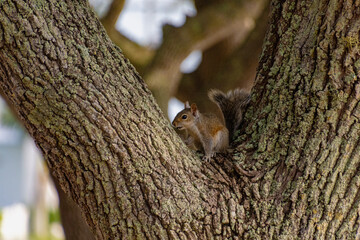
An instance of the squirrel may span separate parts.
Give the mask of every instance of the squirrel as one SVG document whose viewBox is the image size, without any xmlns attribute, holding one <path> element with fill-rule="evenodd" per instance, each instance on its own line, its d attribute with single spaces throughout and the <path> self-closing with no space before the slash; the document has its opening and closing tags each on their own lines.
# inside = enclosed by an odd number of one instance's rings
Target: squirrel
<svg viewBox="0 0 360 240">
<path fill-rule="evenodd" d="M 203 150 L 205 153 L 203 160 L 208 161 L 218 152 L 223 152 L 229 147 L 229 142 L 233 137 L 235 132 L 240 125 L 242 118 L 244 108 L 250 100 L 250 95 L 245 91 L 241 89 L 236 89 L 227 93 L 226 94 L 219 90 L 213 89 L 208 92 L 208 98 L 220 108 L 222 115 L 222 119 L 220 119 L 216 116 L 214 114 L 200 113 L 195 102 L 190 107 L 189 102 L 185 103 L 184 109 L 177 114 L 172 123 L 173 126 L 178 130 L 185 130 L 184 134 L 180 135 L 185 144 L 190 148 L 194 150 Z"/>
</svg>

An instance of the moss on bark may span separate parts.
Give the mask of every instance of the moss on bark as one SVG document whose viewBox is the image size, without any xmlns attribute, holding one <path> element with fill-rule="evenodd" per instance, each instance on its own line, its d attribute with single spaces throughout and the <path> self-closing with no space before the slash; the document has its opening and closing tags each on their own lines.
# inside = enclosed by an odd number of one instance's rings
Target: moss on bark
<svg viewBox="0 0 360 240">
<path fill-rule="evenodd" d="M 353 239 L 357 236 L 359 227 L 359 152 L 359 65 L 357 45 L 345 40 L 359 32 L 359 3 L 350 1 L 305 1 L 293 2 L 273 1 L 270 28 L 266 38 L 250 106 L 245 115 L 245 122 L 234 151 L 209 163 L 204 163 L 182 144 L 157 106 L 145 85 L 134 69 L 108 38 L 94 14 L 85 2 L 65 1 L 60 3 L 56 1 L 25 2 L 19 0 L 2 2 L 0 6 L 0 87 L 43 153 L 54 176 L 62 187 L 81 208 L 89 225 L 98 239 L 230 239 L 307 239 L 344 238 Z"/>
</svg>

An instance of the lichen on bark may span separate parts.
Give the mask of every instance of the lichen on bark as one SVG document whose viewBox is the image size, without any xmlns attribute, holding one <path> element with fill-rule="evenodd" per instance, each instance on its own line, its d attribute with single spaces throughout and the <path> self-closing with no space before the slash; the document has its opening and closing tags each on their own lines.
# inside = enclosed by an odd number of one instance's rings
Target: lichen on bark
<svg viewBox="0 0 360 240">
<path fill-rule="evenodd" d="M 81 208 L 89 225 L 98 239 L 168 238 L 179 239 L 234 239 L 345 238 L 354 239 L 358 233 L 359 176 L 358 170 L 360 163 L 358 142 L 359 130 L 359 70 L 358 49 L 352 44 L 347 46 L 343 40 L 359 31 L 358 2 L 342 1 L 273 1 L 270 23 L 250 104 L 246 111 L 244 123 L 233 152 L 220 156 L 210 163 L 204 163 L 181 142 L 159 109 L 146 86 L 135 70 L 108 38 L 96 17 L 85 2 L 65 1 L 59 3 L 55 0 L 32 2 L 8 0 L 0 4 L 0 88 L 42 151 L 53 174 L 61 186 Z"/>
</svg>

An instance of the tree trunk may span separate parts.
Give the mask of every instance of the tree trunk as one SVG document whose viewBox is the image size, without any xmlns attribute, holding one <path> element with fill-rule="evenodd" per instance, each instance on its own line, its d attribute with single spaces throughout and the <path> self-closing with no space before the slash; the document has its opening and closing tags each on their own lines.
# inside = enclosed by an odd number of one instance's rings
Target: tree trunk
<svg viewBox="0 0 360 240">
<path fill-rule="evenodd" d="M 360 69 L 358 36 L 360 23 L 359 13 L 359 2 L 345 1 L 273 1 L 270 28 L 266 38 L 252 97 L 251 105 L 246 114 L 245 133 L 239 138 L 245 140 L 237 147 L 235 168 L 243 174 L 254 177 L 244 190 L 250 203 L 250 223 L 253 235 L 258 236 L 260 228 L 266 237 L 284 239 L 352 239 L 359 238 L 360 230 L 359 219 L 360 149 L 359 141 L 360 87 L 359 83 Z M 351 41 L 358 44 L 349 45 Z"/>
<path fill-rule="evenodd" d="M 161 239 L 306 239 L 341 238 L 354 239 L 360 228 L 359 219 L 359 149 L 358 139 L 360 128 L 358 121 L 360 112 L 358 43 L 359 21 L 359 3 L 329 1 L 274 1 L 271 16 L 271 26 L 266 38 L 250 106 L 246 112 L 244 126 L 233 153 L 221 156 L 210 163 L 204 163 L 181 142 L 155 103 L 153 98 L 134 69 L 107 37 L 104 30 L 87 4 L 82 1 L 28 1 L 2 1 L 0 11 L 0 87 L 43 153 L 54 176 L 65 191 L 79 205 L 97 239 L 132 239 L 136 238 Z"/>
</svg>

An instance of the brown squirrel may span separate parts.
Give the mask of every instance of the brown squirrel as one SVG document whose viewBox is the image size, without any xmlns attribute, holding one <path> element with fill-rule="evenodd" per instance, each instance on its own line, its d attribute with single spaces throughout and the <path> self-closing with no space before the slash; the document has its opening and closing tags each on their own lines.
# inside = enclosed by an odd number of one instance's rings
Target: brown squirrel
<svg viewBox="0 0 360 240">
<path fill-rule="evenodd" d="M 196 150 L 203 150 L 205 153 L 203 160 L 209 161 L 213 157 L 215 153 L 225 151 L 228 147 L 230 138 L 231 140 L 234 134 L 241 122 L 244 108 L 249 101 L 249 94 L 243 90 L 237 89 L 227 92 L 226 94 L 219 90 L 210 90 L 208 93 L 209 99 L 215 103 L 220 109 L 224 118 L 221 120 L 213 114 L 204 114 L 200 113 L 195 103 L 190 106 L 188 102 L 185 103 L 184 109 L 177 114 L 172 123 L 175 128 L 179 130 L 185 130 L 185 134 L 181 138 L 189 148 Z M 222 120 L 225 120 L 225 126 L 224 124 Z"/>
</svg>

